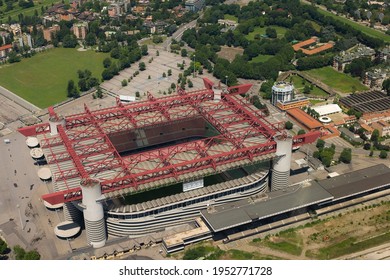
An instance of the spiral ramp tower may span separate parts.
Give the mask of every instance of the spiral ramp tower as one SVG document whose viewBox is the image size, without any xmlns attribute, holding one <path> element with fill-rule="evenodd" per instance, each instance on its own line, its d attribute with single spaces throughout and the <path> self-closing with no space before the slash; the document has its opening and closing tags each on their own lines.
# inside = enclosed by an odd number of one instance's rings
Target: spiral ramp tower
<svg viewBox="0 0 390 280">
<path fill-rule="evenodd" d="M 292 150 L 292 146 L 293 140 L 291 135 L 287 134 L 287 132 L 283 132 L 274 136 L 274 139 L 277 144 L 276 154 L 276 158 L 273 163 L 271 182 L 271 191 L 281 190 L 289 186 L 289 180 L 291 164 Z"/>
<path fill-rule="evenodd" d="M 98 200 L 102 197 L 100 182 L 94 179 L 81 179 L 80 185 L 83 195 L 81 207 L 83 208 L 84 219 L 87 239 L 88 244 L 89 244 L 94 248 L 100 248 L 104 246 L 106 241 L 106 226 L 105 222 L 103 205 Z"/>
</svg>

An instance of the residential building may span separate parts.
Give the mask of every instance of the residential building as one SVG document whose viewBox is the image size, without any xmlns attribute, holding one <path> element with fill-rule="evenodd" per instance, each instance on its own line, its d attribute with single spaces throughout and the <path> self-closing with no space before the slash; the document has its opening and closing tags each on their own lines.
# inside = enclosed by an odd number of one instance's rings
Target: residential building
<svg viewBox="0 0 390 280">
<path fill-rule="evenodd" d="M 10 53 L 13 49 L 12 45 L 10 44 L 6 44 L 8 45 L 4 45 L 0 47 L 0 58 L 4 58 L 7 57 L 8 53 Z"/>
<path fill-rule="evenodd" d="M 27 47 L 32 48 L 33 48 L 33 44 L 31 35 L 26 33 L 23 33 L 22 35 L 15 37 L 14 38 L 17 44 L 21 47 L 29 46 Z"/>
<path fill-rule="evenodd" d="M 43 31 L 44 39 L 48 41 L 49 43 L 52 40 L 53 36 L 54 33 L 60 31 L 60 26 L 57 24 L 54 25 L 48 28 L 45 28 Z"/>
<path fill-rule="evenodd" d="M 333 66 L 336 70 L 340 71 L 344 71 L 346 65 L 350 64 L 354 59 L 365 57 L 369 58 L 372 60 L 376 59 L 375 58 L 375 50 L 371 48 L 361 44 L 358 44 L 357 46 L 353 48 L 349 51 L 344 51 L 342 52 L 338 55 L 334 57 Z"/>
<path fill-rule="evenodd" d="M 379 50 L 378 55 L 379 60 L 382 61 L 390 61 L 390 45 L 387 46 Z"/>
<path fill-rule="evenodd" d="M 370 88 L 382 90 L 382 82 L 390 77 L 390 70 L 389 66 L 384 68 L 375 68 L 370 70 L 365 73 L 364 80 L 363 79 L 364 84 L 370 87 Z"/>
<path fill-rule="evenodd" d="M 88 23 L 86 22 L 79 22 L 81 23 L 77 23 L 73 24 L 73 33 L 76 37 L 78 39 L 84 40 L 88 32 Z"/>
<path fill-rule="evenodd" d="M 198 11 L 202 10 L 205 4 L 205 0 L 186 0 L 185 2 L 185 6 L 186 10 L 194 12 L 198 12 Z"/>
<path fill-rule="evenodd" d="M 375 122 L 381 121 L 382 120 L 388 122 L 390 121 L 390 110 L 386 111 L 379 113 L 366 114 L 362 116 L 359 120 L 359 123 L 364 124 L 362 123 L 369 125 Z"/>
<path fill-rule="evenodd" d="M 4 46 L 9 38 L 10 40 L 10 34 L 9 32 L 1 31 L 0 32 L 0 36 L 2 39 L 3 44 Z"/>
<path fill-rule="evenodd" d="M 382 137 L 385 136 L 389 136 L 390 134 L 390 123 L 386 121 L 382 120 L 380 120 L 380 121 L 372 123 L 371 126 L 373 129 L 377 129 L 379 131 L 379 135 Z"/>
</svg>

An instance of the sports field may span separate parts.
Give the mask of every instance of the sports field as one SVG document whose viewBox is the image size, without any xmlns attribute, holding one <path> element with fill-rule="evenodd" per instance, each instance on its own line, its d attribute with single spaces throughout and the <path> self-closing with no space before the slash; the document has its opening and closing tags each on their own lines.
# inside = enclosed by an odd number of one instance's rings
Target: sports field
<svg viewBox="0 0 390 280">
<path fill-rule="evenodd" d="M 350 76 L 341 72 L 336 71 L 332 67 L 328 66 L 322 68 L 309 70 L 304 72 L 317 79 L 321 81 L 325 84 L 333 88 L 333 89 L 342 93 L 351 93 L 354 87 L 357 92 L 369 89 L 361 83 L 358 79 Z"/>
<path fill-rule="evenodd" d="M 273 28 L 276 30 L 277 36 L 278 38 L 282 38 L 286 32 L 287 30 L 286 28 L 278 26 L 270 25 L 272 26 L 260 27 L 255 27 L 254 31 L 251 32 L 245 36 L 248 40 L 255 40 L 254 38 L 256 34 L 264 35 L 266 34 L 266 30 L 268 27 Z"/>
<path fill-rule="evenodd" d="M 37 54 L 31 58 L 22 59 L 21 63 L 7 64 L 0 67 L 0 85 L 6 88 L 35 105 L 41 108 L 45 108 L 67 99 L 67 95 L 66 91 L 68 80 L 73 79 L 76 84 L 78 80 L 77 73 L 79 69 L 83 70 L 87 69 L 91 71 L 93 76 L 100 80 L 103 69 L 102 61 L 110 54 L 98 53 L 94 51 L 78 51 L 74 49 L 55 48 L 42 53 Z"/>
</svg>

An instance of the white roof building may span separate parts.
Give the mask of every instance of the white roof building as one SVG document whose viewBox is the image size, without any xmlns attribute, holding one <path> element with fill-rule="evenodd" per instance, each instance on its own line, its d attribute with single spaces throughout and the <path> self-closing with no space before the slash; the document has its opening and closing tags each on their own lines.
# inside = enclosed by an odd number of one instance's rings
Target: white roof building
<svg viewBox="0 0 390 280">
<path fill-rule="evenodd" d="M 320 116 L 324 116 L 336 113 L 341 113 L 342 111 L 342 109 L 338 106 L 340 105 L 334 104 L 326 104 L 328 105 L 324 105 L 313 107 L 311 108 L 314 109 Z"/>
</svg>

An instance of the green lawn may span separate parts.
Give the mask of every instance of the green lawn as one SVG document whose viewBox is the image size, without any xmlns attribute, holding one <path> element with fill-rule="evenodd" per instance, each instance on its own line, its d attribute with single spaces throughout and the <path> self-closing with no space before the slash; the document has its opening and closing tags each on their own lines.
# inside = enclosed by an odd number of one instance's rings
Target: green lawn
<svg viewBox="0 0 390 280">
<path fill-rule="evenodd" d="M 315 31 L 319 32 L 321 31 L 321 27 L 317 22 L 310 20 L 306 20 L 305 23 L 311 23 L 313 27 L 315 30 Z"/>
<path fill-rule="evenodd" d="M 231 20 L 237 22 L 238 22 L 238 18 L 235 16 L 227 14 L 225 14 L 224 17 L 225 20 Z"/>
<path fill-rule="evenodd" d="M 266 61 L 272 57 L 274 56 L 272 55 L 260 55 L 262 54 L 258 55 L 258 56 L 251 59 L 250 62 L 251 63 L 261 63 Z"/>
<path fill-rule="evenodd" d="M 3 0 L 4 4 L 0 9 L 5 13 L 1 15 L 0 16 L 0 20 L 4 22 L 8 22 L 8 18 L 9 16 L 13 19 L 18 19 L 18 15 L 22 13 L 26 16 L 30 16 L 34 15 L 34 12 L 36 9 L 39 15 L 41 14 L 41 7 L 43 6 L 52 7 L 50 6 L 54 3 L 59 3 L 62 1 L 56 0 L 40 0 L 38 1 L 34 1 L 34 7 L 23 9 L 19 6 L 17 2 L 13 5 L 14 9 L 10 10 L 12 11 L 5 12 L 6 7 L 5 2 L 7 2 Z"/>
<path fill-rule="evenodd" d="M 246 35 L 244 36 L 249 40 L 255 40 L 254 38 L 256 34 L 260 34 L 261 35 L 266 33 L 266 28 L 270 27 L 275 29 L 277 33 L 277 37 L 279 38 L 283 37 L 287 30 L 286 28 L 278 26 L 270 25 L 272 26 L 260 27 L 255 27 L 254 31 L 253 31 Z"/>
<path fill-rule="evenodd" d="M 304 87 L 305 85 L 306 84 L 310 86 L 310 82 L 307 81 L 301 77 L 297 75 L 293 75 L 295 76 L 292 76 L 292 82 L 295 88 L 296 89 L 301 93 L 303 93 Z M 313 86 L 313 88 L 310 93 L 311 96 L 315 96 L 327 98 L 329 96 L 326 92 L 319 88 L 315 86 Z M 305 84 L 303 83 L 305 82 Z"/>
<path fill-rule="evenodd" d="M 19 63 L 3 65 L 0 69 L 0 85 L 6 88 L 42 109 L 67 99 L 67 95 L 66 91 L 68 80 L 73 79 L 77 84 L 77 70 L 82 69 L 89 69 L 94 77 L 100 79 L 103 68 L 102 62 L 104 58 L 109 56 L 109 54 L 97 53 L 93 51 L 84 51 L 80 52 L 75 49 L 70 49 L 56 48 L 45 52 L 37 54 L 31 58 L 23 59 Z"/>
<path fill-rule="evenodd" d="M 328 66 L 322 68 L 309 70 L 304 72 L 310 75 L 315 78 L 321 80 L 325 84 L 333 88 L 337 91 L 344 93 L 348 93 L 352 92 L 352 88 L 355 87 L 356 91 L 363 91 L 369 89 L 361 83 L 358 79 L 350 76 L 341 72 L 336 71 L 332 67 Z"/>
<path fill-rule="evenodd" d="M 349 25 L 356 29 L 361 31 L 366 34 L 370 36 L 384 40 L 386 43 L 390 43 L 390 35 L 388 35 L 384 33 L 364 25 L 362 25 L 358 23 L 343 17 L 339 16 L 336 15 L 332 13 L 318 8 L 317 10 L 321 13 L 327 16 L 329 16 Z"/>
</svg>

